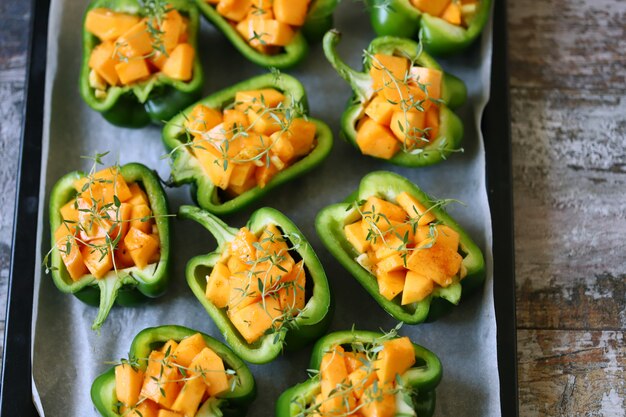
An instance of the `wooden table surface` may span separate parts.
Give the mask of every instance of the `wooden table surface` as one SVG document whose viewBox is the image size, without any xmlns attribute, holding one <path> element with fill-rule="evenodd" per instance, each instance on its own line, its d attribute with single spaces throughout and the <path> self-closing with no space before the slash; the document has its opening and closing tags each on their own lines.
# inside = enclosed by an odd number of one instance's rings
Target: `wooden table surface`
<svg viewBox="0 0 626 417">
<path fill-rule="evenodd" d="M 551 2 L 509 1 L 509 38 L 514 187 L 519 387 L 520 416 L 626 416 L 626 7 L 624 0 L 556 0 Z M 0 332 L 4 332 L 4 325 L 17 168 L 24 96 L 26 55 L 31 2 L 19 0 L 3 0 L 0 4 L 0 16 L 4 19 L 0 29 Z"/>
</svg>

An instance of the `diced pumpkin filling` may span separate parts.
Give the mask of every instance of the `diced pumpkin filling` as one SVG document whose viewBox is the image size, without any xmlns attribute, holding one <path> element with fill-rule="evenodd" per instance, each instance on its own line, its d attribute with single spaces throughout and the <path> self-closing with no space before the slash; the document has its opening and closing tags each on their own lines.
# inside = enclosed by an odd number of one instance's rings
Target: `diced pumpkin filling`
<svg viewBox="0 0 626 417">
<path fill-rule="evenodd" d="M 430 296 L 437 287 L 447 287 L 465 277 L 467 273 L 459 248 L 460 236 L 456 230 L 438 221 L 430 209 L 408 193 L 402 192 L 396 196 L 396 201 L 392 202 L 373 196 L 362 203 L 357 209 L 361 216 L 358 220 L 344 226 L 345 237 L 358 253 L 356 261 L 376 277 L 380 294 L 390 301 L 398 298 L 402 306 L 421 301 Z"/>
<path fill-rule="evenodd" d="M 298 30 L 306 21 L 310 0 L 206 0 L 207 3 L 215 7 L 216 11 L 228 21 L 251 47 L 264 54 L 273 55 L 281 52 L 285 46 L 290 44 Z"/>
<path fill-rule="evenodd" d="M 254 343 L 266 334 L 277 331 L 304 309 L 306 301 L 305 291 L 306 281 L 306 273 L 303 261 L 296 262 L 292 257 L 289 236 L 284 234 L 274 225 L 270 224 L 257 236 L 245 227 L 240 230 L 225 250 L 218 262 L 207 277 L 206 298 L 218 308 L 225 309 L 232 323 L 247 343 Z"/>
<path fill-rule="evenodd" d="M 125 362 L 115 367 L 115 391 L 120 415 L 138 417 L 195 417 L 201 405 L 209 399 L 226 392 L 234 385 L 234 371 L 226 369 L 223 360 L 211 349 L 207 345 L 201 334 L 197 333 L 178 341 L 170 340 L 160 348 L 152 351 L 147 358 L 138 358 L 148 362 L 144 370 L 137 365 Z"/>
<path fill-rule="evenodd" d="M 440 18 L 453 25 L 467 28 L 474 18 L 479 4 L 479 0 L 411 0 L 412 5 L 418 9 L 423 13 Z"/>
<path fill-rule="evenodd" d="M 304 118 L 297 106 L 290 104 L 289 100 L 283 93 L 271 88 L 266 89 L 236 92 L 235 103 L 224 110 L 211 108 L 201 104 L 196 105 L 187 116 L 184 127 L 190 139 L 187 148 L 199 162 L 204 172 L 215 186 L 225 191 L 229 197 L 235 197 L 257 186 L 263 188 L 271 181 L 274 176 L 310 153 L 316 145 L 316 125 Z"/>
<path fill-rule="evenodd" d="M 110 167 L 77 180 L 74 184 L 76 195 L 60 209 L 62 222 L 55 232 L 54 238 L 64 264 L 71 278 L 76 282 L 88 273 L 99 279 L 104 277 L 112 270 L 118 270 L 133 267 L 144 268 L 160 259 L 160 239 L 148 198 L 145 192 L 138 183 L 127 183 L 120 173 L 118 167 Z"/>
<path fill-rule="evenodd" d="M 415 152 L 431 143 L 439 134 L 439 112 L 438 103 L 441 98 L 441 86 L 443 74 L 440 70 L 417 66 L 405 57 L 380 54 L 371 55 L 370 75 L 375 94 L 365 105 L 363 114 L 356 124 L 356 143 L 363 154 L 385 159 L 390 159 L 399 152 Z"/>
<path fill-rule="evenodd" d="M 162 74 L 175 80 L 188 81 L 192 78 L 195 50 L 188 42 L 188 19 L 172 8 L 166 7 L 163 11 L 149 18 L 117 12 L 104 8 L 95 8 L 88 11 L 85 21 L 85 29 L 101 41 L 92 51 L 88 63 L 90 69 L 89 84 L 95 91 L 95 96 L 100 99 L 105 99 L 108 88 L 114 86 L 125 86 L 146 80 L 158 74 Z"/>
<path fill-rule="evenodd" d="M 396 412 L 396 395 L 402 391 L 401 378 L 415 363 L 415 354 L 413 345 L 407 337 L 401 337 L 368 344 L 359 343 L 344 347 L 340 345 L 327 352 L 323 355 L 319 371 L 320 391 L 311 404 L 307 405 L 307 410 L 315 411 L 310 414 L 322 417 L 350 416 L 371 417 L 393 417 Z"/>
</svg>

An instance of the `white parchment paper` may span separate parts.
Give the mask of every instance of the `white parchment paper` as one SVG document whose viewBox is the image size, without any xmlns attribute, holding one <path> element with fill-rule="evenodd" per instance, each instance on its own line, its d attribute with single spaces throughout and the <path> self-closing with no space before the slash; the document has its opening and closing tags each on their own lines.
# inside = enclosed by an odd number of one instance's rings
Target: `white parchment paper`
<svg viewBox="0 0 626 417">
<path fill-rule="evenodd" d="M 488 97 L 491 56 L 491 30 L 488 26 L 481 42 L 464 55 L 441 61 L 448 71 L 462 78 L 468 86 L 469 100 L 458 112 L 465 123 L 464 153 L 452 155 L 448 161 L 429 168 L 403 169 L 364 156 L 338 136 L 340 116 L 351 93 L 350 87 L 335 72 L 323 56 L 321 45 L 312 46 L 309 56 L 298 68 L 290 72 L 303 82 L 308 92 L 312 116 L 328 122 L 335 134 L 335 145 L 330 156 L 323 165 L 305 177 L 279 188 L 256 206 L 268 205 L 283 211 L 301 228 L 316 250 L 324 266 L 336 299 L 336 309 L 331 331 L 350 328 L 353 324 L 359 329 L 390 329 L 396 324 L 322 246 L 314 230 L 314 216 L 323 207 L 341 200 L 357 187 L 361 178 L 370 171 L 383 169 L 397 172 L 409 178 L 437 198 L 454 198 L 464 201 L 468 206 L 449 207 L 451 213 L 484 250 L 487 268 L 487 279 L 483 290 L 464 300 L 451 314 L 435 323 L 403 327 L 400 332 L 437 353 L 443 363 L 444 377 L 437 391 L 437 416 L 500 416 L 491 247 L 491 223 L 485 184 L 485 156 L 479 129 L 482 111 Z M 32 359 L 34 400 L 41 415 L 49 417 L 88 417 L 97 415 L 90 398 L 90 387 L 94 378 L 109 367 L 105 362 L 125 357 L 133 337 L 145 327 L 167 324 L 186 325 L 221 339 L 221 335 L 187 286 L 184 276 L 185 263 L 193 256 L 214 250 L 215 242 L 208 232 L 194 222 L 172 219 L 172 285 L 166 296 L 139 308 L 115 308 L 98 334 L 89 329 L 97 310 L 58 290 L 40 268 L 42 256 L 49 250 L 48 197 L 53 184 L 68 171 L 89 168 L 89 162 L 79 156 L 110 150 L 109 163 L 138 161 L 157 169 L 163 179 L 169 176 L 168 163 L 160 158 L 166 152 L 160 138 L 160 128 L 154 126 L 138 130 L 115 128 L 82 102 L 78 90 L 78 78 L 81 59 L 81 26 L 87 0 L 53 0 L 50 13 L 39 230 L 39 247 L 34 298 Z M 244 59 L 219 32 L 203 22 L 199 42 L 204 67 L 206 95 L 264 71 Z M 286 355 L 269 364 L 251 367 L 257 382 L 259 394 L 248 415 L 252 417 L 273 416 L 275 400 L 283 390 L 305 379 L 311 347 Z M 343 1 L 335 15 L 335 26 L 345 34 L 339 49 L 344 60 L 360 69 L 362 51 L 374 36 L 361 2 Z M 180 205 L 191 203 L 189 188 L 167 189 L 171 211 L 175 213 Z M 242 227 L 253 208 L 226 220 L 234 226 Z"/>
</svg>

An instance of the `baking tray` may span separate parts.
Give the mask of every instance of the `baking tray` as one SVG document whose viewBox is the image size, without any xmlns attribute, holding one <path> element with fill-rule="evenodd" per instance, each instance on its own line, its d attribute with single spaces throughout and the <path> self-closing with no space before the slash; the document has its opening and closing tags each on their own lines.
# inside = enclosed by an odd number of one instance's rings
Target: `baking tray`
<svg viewBox="0 0 626 417">
<path fill-rule="evenodd" d="M 12 260 L 6 321 L 0 414 L 7 416 L 37 416 L 32 400 L 30 358 L 34 268 L 36 248 L 36 226 L 38 217 L 45 73 L 46 42 L 49 6 L 49 0 L 32 0 L 32 10 L 29 70 L 19 173 Z M 488 190 L 493 231 L 494 275 L 498 277 L 494 284 L 494 295 L 497 326 L 498 364 L 500 383 L 501 412 L 503 416 L 517 416 L 517 399 L 515 311 L 514 281 L 511 161 L 511 151 L 508 108 L 508 81 L 506 47 L 506 6 L 504 1 L 495 1 L 492 72 L 490 103 L 485 110 L 482 126 L 485 138 Z"/>
</svg>

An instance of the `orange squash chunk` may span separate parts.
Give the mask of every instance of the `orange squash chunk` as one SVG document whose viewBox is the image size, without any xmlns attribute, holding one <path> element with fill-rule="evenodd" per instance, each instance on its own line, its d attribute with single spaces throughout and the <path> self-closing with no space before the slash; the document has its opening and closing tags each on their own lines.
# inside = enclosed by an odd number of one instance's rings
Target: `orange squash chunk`
<svg viewBox="0 0 626 417">
<path fill-rule="evenodd" d="M 229 283 L 230 272 L 227 266 L 222 263 L 217 263 L 211 272 L 210 276 L 208 278 L 206 289 L 206 298 L 210 301 L 218 308 L 223 308 L 228 305 L 230 294 L 230 281 Z"/>
<path fill-rule="evenodd" d="M 378 385 L 375 389 L 373 385 L 371 385 L 363 391 L 361 398 L 359 400 L 359 412 L 364 417 L 393 417 L 396 412 L 396 402 L 394 392 L 394 386 L 390 383 Z"/>
<path fill-rule="evenodd" d="M 131 84 L 146 78 L 150 76 L 150 70 L 145 60 L 143 59 L 132 59 L 126 62 L 121 62 L 115 65 L 115 70 L 118 76 L 121 83 L 125 85 Z"/>
<path fill-rule="evenodd" d="M 92 244 L 96 246 L 96 248 L 88 246 L 81 247 L 81 253 L 85 264 L 91 274 L 97 278 L 103 278 L 113 267 L 111 251 L 106 245 L 106 241 L 103 239 L 97 239 L 92 241 Z"/>
<path fill-rule="evenodd" d="M 373 119 L 367 118 L 357 131 L 356 141 L 359 148 L 364 155 L 368 155 L 384 159 L 391 159 L 400 149 L 400 144 L 388 128 L 377 123 Z"/>
<path fill-rule="evenodd" d="M 382 260 L 377 263 L 377 267 L 380 273 L 389 273 L 397 271 L 403 271 L 406 267 L 405 263 L 405 259 L 398 253 L 397 253 Z"/>
<path fill-rule="evenodd" d="M 173 79 L 184 81 L 189 81 L 192 77 L 193 63 L 195 55 L 195 50 L 192 45 L 185 43 L 177 45 L 173 50 L 163 66 L 161 70 L 163 74 Z"/>
<path fill-rule="evenodd" d="M 139 22 L 139 17 L 127 14 L 119 13 L 113 11 L 105 8 L 93 8 L 87 14 L 85 20 L 85 29 L 99 38 L 104 41 L 111 41 L 116 39 Z"/>
<path fill-rule="evenodd" d="M 362 397 L 365 389 L 372 385 L 377 379 L 377 376 L 373 369 L 369 369 L 362 367 L 357 369 L 349 374 L 348 379 L 353 388 L 352 391 L 353 395 L 358 399 Z"/>
<path fill-rule="evenodd" d="M 124 417 L 158 417 L 159 407 L 156 403 L 147 399 L 143 401 L 138 405 L 129 410 L 126 406 L 121 407 L 121 412 Z"/>
<path fill-rule="evenodd" d="M 383 233 L 387 231 L 396 222 L 402 222 L 407 218 L 406 213 L 402 208 L 395 204 L 374 196 L 370 196 L 367 200 L 361 207 L 361 211 L 363 215 L 363 226 L 365 234 L 374 226 Z"/>
<path fill-rule="evenodd" d="M 227 375 L 225 371 L 223 360 L 212 350 L 206 346 L 193 360 L 189 367 L 192 375 L 199 375 L 199 378 L 206 384 L 207 390 L 210 396 L 215 396 L 229 389 L 230 387 Z"/>
<path fill-rule="evenodd" d="M 462 19 L 461 6 L 456 3 L 450 3 L 446 8 L 442 14 L 441 18 L 454 25 L 460 26 L 462 23 Z"/>
<path fill-rule="evenodd" d="M 184 417 L 183 414 L 178 413 L 173 411 L 164 409 L 160 409 L 158 413 L 157 417 Z"/>
<path fill-rule="evenodd" d="M 431 294 L 434 289 L 434 284 L 432 280 L 414 271 L 408 271 L 406 274 L 406 278 L 402 293 L 402 305 L 410 304 L 410 303 L 422 301 Z"/>
<path fill-rule="evenodd" d="M 441 99 L 441 87 L 443 75 L 442 71 L 436 69 L 423 67 L 411 67 L 410 74 L 411 78 L 418 83 L 426 86 L 426 90 L 429 98 L 434 99 Z"/>
<path fill-rule="evenodd" d="M 350 243 L 359 253 L 363 253 L 367 251 L 370 247 L 370 243 L 367 239 L 367 234 L 361 220 L 348 225 L 344 226 L 344 233 L 347 239 Z"/>
<path fill-rule="evenodd" d="M 265 45 L 285 46 L 289 44 L 295 35 L 295 33 L 289 25 L 277 20 L 253 18 L 250 21 L 250 29 L 251 33 L 257 36 L 249 41 L 252 46 Z"/>
<path fill-rule="evenodd" d="M 274 0 L 273 7 L 274 14 L 277 20 L 292 26 L 302 26 L 305 22 L 308 9 L 309 0 Z"/>
<path fill-rule="evenodd" d="M 141 270 L 148 265 L 151 258 L 154 254 L 158 252 L 160 243 L 158 239 L 135 228 L 131 227 L 124 240 L 125 246 L 127 247 L 134 262 Z"/>
<path fill-rule="evenodd" d="M 119 401 L 126 405 L 134 405 L 138 402 L 141 389 L 143 383 L 144 373 L 140 370 L 136 370 L 128 364 L 122 364 L 115 367 L 115 382 L 116 396 Z"/>
<path fill-rule="evenodd" d="M 429 136 L 431 142 L 439 136 L 440 118 L 439 112 L 439 108 L 435 106 L 432 106 L 426 110 L 426 117 L 425 121 L 427 130 L 428 138 Z"/>
<path fill-rule="evenodd" d="M 123 239 L 120 239 L 114 251 L 114 265 L 116 269 L 122 269 L 130 267 L 134 265 L 134 262 L 130 254 L 130 252 L 126 246 Z"/>
<path fill-rule="evenodd" d="M 253 18 L 274 19 L 274 14 L 272 4 L 273 0 L 252 0 L 250 8 L 247 15 L 248 18 Z"/>
<path fill-rule="evenodd" d="M 458 272 L 462 262 L 462 258 L 455 249 L 453 250 L 435 241 L 434 244 L 430 240 L 426 240 L 418 246 L 409 257 L 407 261 L 407 268 L 417 273 L 434 281 L 439 285 L 443 287 L 447 287 L 452 283 L 452 279 Z"/>
<path fill-rule="evenodd" d="M 207 388 L 204 382 L 201 378 L 195 378 L 185 381 L 183 387 L 172 406 L 172 410 L 180 413 L 185 416 L 195 416 L 201 402 L 207 389 Z"/>
<path fill-rule="evenodd" d="M 203 337 L 199 332 L 194 335 L 187 337 L 180 341 L 180 342 L 172 354 L 172 358 L 174 362 L 186 368 L 190 367 L 193 360 L 203 349 L 207 347 Z"/>
<path fill-rule="evenodd" d="M 365 354 L 361 352 L 344 352 L 343 356 L 346 363 L 346 367 L 348 374 L 349 374 L 360 368 L 365 366 L 368 362 L 367 358 Z"/>
<path fill-rule="evenodd" d="M 390 340 L 383 343 L 383 348 L 378 354 L 375 364 L 376 371 L 379 381 L 386 383 L 395 381 L 397 375 L 402 375 L 415 364 L 415 355 L 413 345 L 408 337 L 402 337 Z"/>
<path fill-rule="evenodd" d="M 257 168 L 255 172 L 255 176 L 257 184 L 260 188 L 264 188 L 277 173 L 278 173 L 278 169 L 271 163 L 268 167 L 266 163 L 264 165 Z"/>
<path fill-rule="evenodd" d="M 246 227 L 242 227 L 237 233 L 234 239 L 230 243 L 230 248 L 232 255 L 237 257 L 244 262 L 254 261 L 256 258 L 256 249 L 254 245 L 258 240 L 256 236 Z"/>
<path fill-rule="evenodd" d="M 129 29 L 118 38 L 115 44 L 120 55 L 130 60 L 133 58 L 142 58 L 150 54 L 153 49 L 152 39 L 149 33 L 146 20 L 142 20 Z"/>
<path fill-rule="evenodd" d="M 425 128 L 425 112 L 419 112 L 417 111 L 405 112 L 401 110 L 393 113 L 390 125 L 392 131 L 397 140 L 404 144 L 408 148 L 422 147 L 428 144 L 428 141 L 420 139 L 425 135 L 423 132 Z"/>
<path fill-rule="evenodd" d="M 251 4 L 251 0 L 220 0 L 216 8 L 217 12 L 226 18 L 237 22 L 244 19 L 246 17 L 249 8 Z"/>
<path fill-rule="evenodd" d="M 305 290 L 306 286 L 306 273 L 304 267 L 303 261 L 300 261 L 287 277 L 283 280 L 287 284 L 279 290 L 278 295 L 281 309 L 284 311 L 289 311 L 298 312 L 305 308 L 306 298 Z"/>
<path fill-rule="evenodd" d="M 158 351 L 152 351 L 149 356 L 148 365 L 146 370 L 140 395 L 149 399 L 167 408 L 171 408 L 180 390 L 180 387 L 177 381 L 182 377 L 177 367 L 167 361 L 164 365 L 165 353 Z"/>
<path fill-rule="evenodd" d="M 400 270 L 392 272 L 382 272 L 378 274 L 377 279 L 380 294 L 384 296 L 388 300 L 393 300 L 396 296 L 402 292 L 405 287 L 405 278 L 407 274 L 406 271 Z"/>
<path fill-rule="evenodd" d="M 88 66 L 92 69 L 106 81 L 109 85 L 114 86 L 118 84 L 119 78 L 116 69 L 116 65 L 120 62 L 115 59 L 115 45 L 111 42 L 104 42 L 97 45 L 92 51 L 89 59 Z"/>
<path fill-rule="evenodd" d="M 320 367 L 322 403 L 321 411 L 329 415 L 340 415 L 347 414 L 347 411 L 353 409 L 355 404 L 354 397 L 349 394 L 344 396 L 340 395 L 331 395 L 337 388 L 337 386 L 347 382 L 348 374 L 344 357 L 344 350 L 341 346 L 337 346 L 331 351 L 327 352 L 323 355 Z"/>
<path fill-rule="evenodd" d="M 377 123 L 385 126 L 389 126 L 391 122 L 391 119 L 397 107 L 382 96 L 383 95 L 378 94 L 374 96 L 374 97 L 365 108 L 365 114 Z"/>
<path fill-rule="evenodd" d="M 396 200 L 399 205 L 405 210 L 409 217 L 414 219 L 419 217 L 418 224 L 421 226 L 426 225 L 436 219 L 434 215 L 431 211 L 427 211 L 427 208 L 420 202 L 415 198 L 406 192 L 402 192 L 396 196 Z"/>
<path fill-rule="evenodd" d="M 84 275 L 88 272 L 78 243 L 73 237 L 72 232 L 68 228 L 68 227 L 62 224 L 55 232 L 55 242 L 67 271 L 71 278 L 75 281 L 79 280 Z M 69 253 L 67 252 L 68 246 L 67 242 L 70 238 Z"/>
<path fill-rule="evenodd" d="M 152 212 L 149 206 L 144 204 L 139 204 L 137 205 L 133 205 L 130 217 L 130 227 L 133 227 L 147 234 L 151 233 L 152 227 L 153 219 L 151 218 Z"/>
<path fill-rule="evenodd" d="M 235 98 L 235 109 L 245 113 L 249 110 L 259 111 L 266 108 L 275 108 L 279 104 L 285 100 L 285 96 L 277 90 L 272 88 L 267 88 L 265 89 L 242 91 L 237 92 Z"/>
<path fill-rule="evenodd" d="M 429 14 L 433 16 L 440 16 L 444 11 L 448 5 L 452 0 L 411 0 L 414 6 L 423 12 Z"/>
<path fill-rule="evenodd" d="M 138 183 L 131 183 L 127 185 L 132 196 L 126 202 L 132 205 L 145 204 L 150 206 L 150 203 L 146 193 L 141 187 Z"/>
<path fill-rule="evenodd" d="M 229 310 L 228 314 L 233 324 L 245 340 L 249 343 L 253 343 L 264 335 L 266 331 L 275 325 L 274 320 L 279 318 L 283 313 L 278 300 L 272 297 L 268 297 L 261 301 L 252 303 L 245 307 L 234 310 Z"/>
<path fill-rule="evenodd" d="M 389 89 L 396 89 L 396 83 L 402 84 L 409 70 L 409 60 L 404 57 L 399 57 L 383 54 L 375 54 L 372 59 L 369 73 L 372 79 L 374 90 L 378 91 L 384 88 Z"/>
<path fill-rule="evenodd" d="M 60 212 L 63 220 L 71 222 L 78 222 L 78 210 L 76 200 L 77 199 L 73 199 L 60 208 Z M 68 226 L 70 225 L 68 222 Z"/>
<path fill-rule="evenodd" d="M 163 21 L 160 30 L 162 31 L 161 38 L 164 48 L 168 53 L 174 49 L 177 44 L 183 29 L 183 18 L 177 10 L 173 9 L 167 12 L 163 18 Z"/>
<path fill-rule="evenodd" d="M 289 137 L 294 150 L 294 157 L 301 157 L 310 153 L 314 146 L 316 131 L 316 125 L 312 122 L 299 117 L 291 121 L 288 131 L 290 135 Z"/>
<path fill-rule="evenodd" d="M 201 136 L 201 133 L 212 129 L 223 121 L 222 113 L 218 109 L 210 108 L 202 104 L 198 104 L 193 108 L 191 112 L 187 117 L 185 124 L 186 129 L 195 136 Z"/>
</svg>

